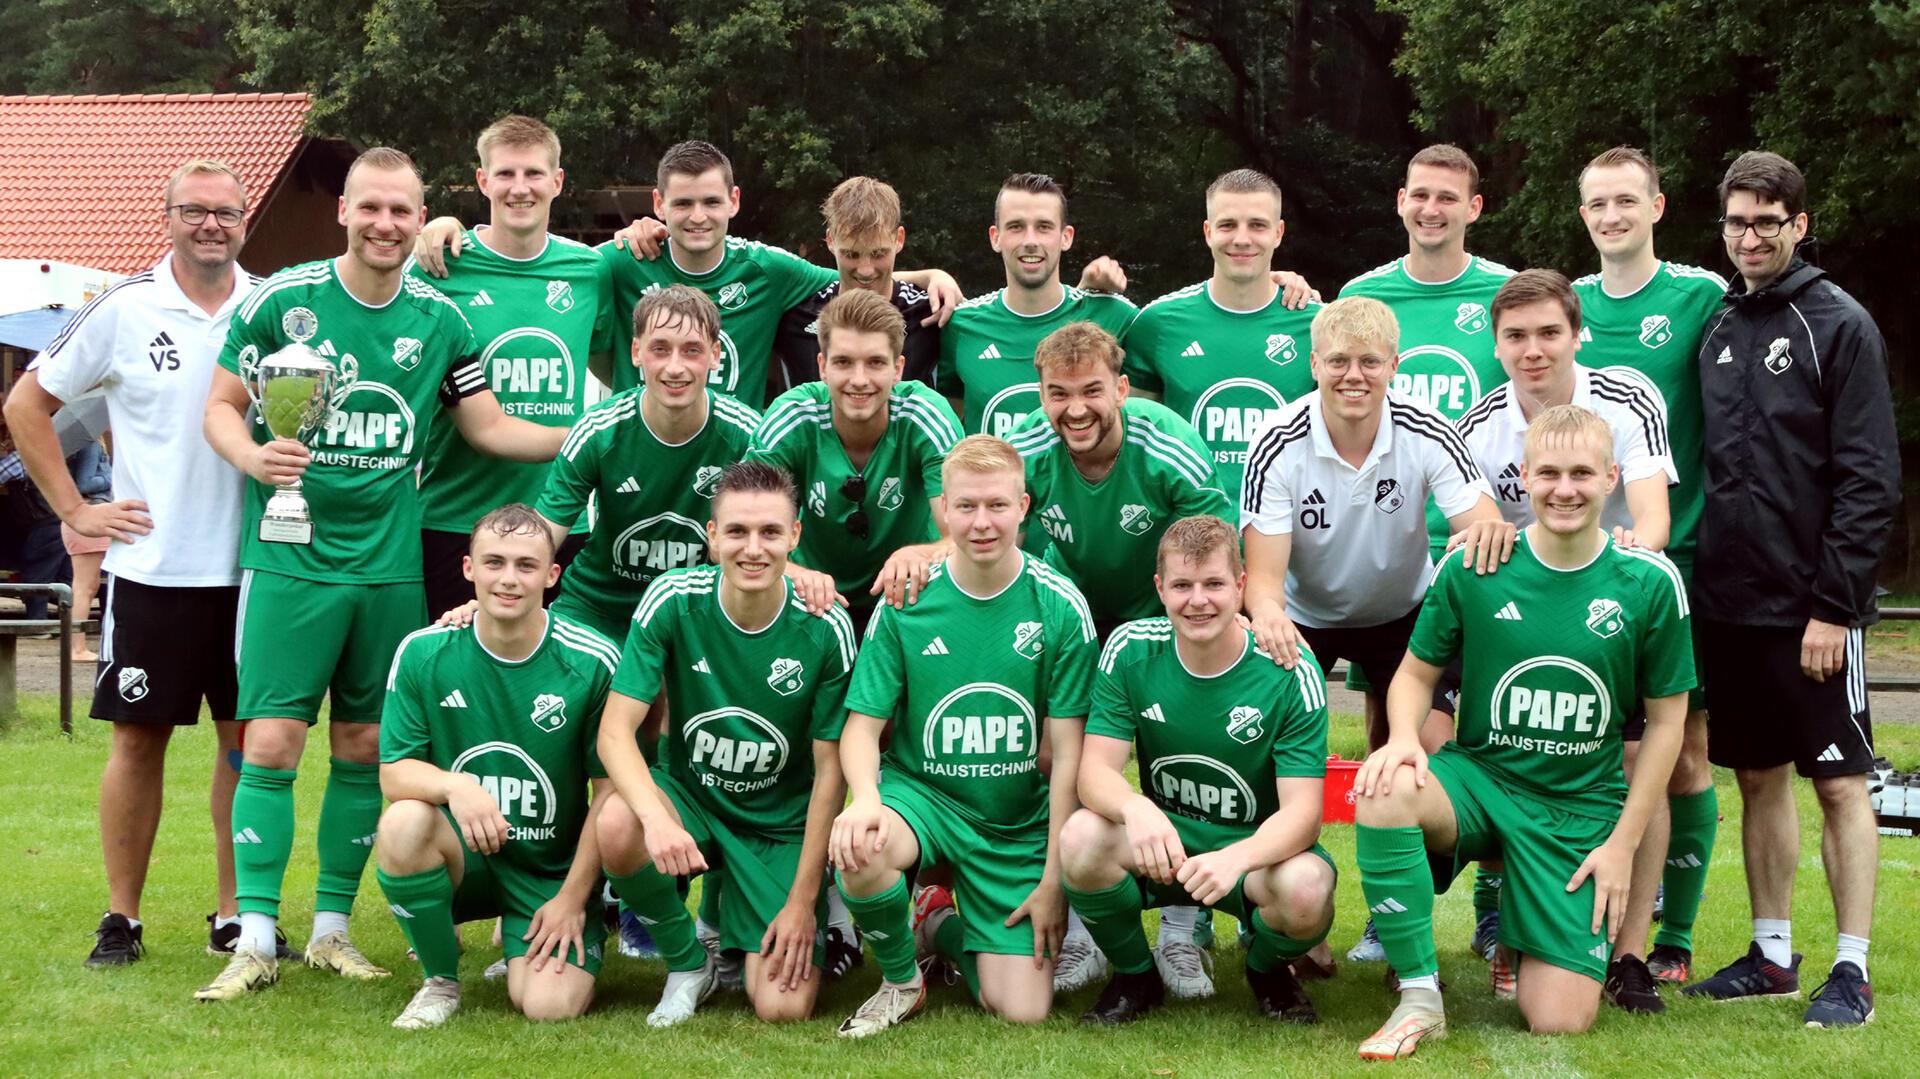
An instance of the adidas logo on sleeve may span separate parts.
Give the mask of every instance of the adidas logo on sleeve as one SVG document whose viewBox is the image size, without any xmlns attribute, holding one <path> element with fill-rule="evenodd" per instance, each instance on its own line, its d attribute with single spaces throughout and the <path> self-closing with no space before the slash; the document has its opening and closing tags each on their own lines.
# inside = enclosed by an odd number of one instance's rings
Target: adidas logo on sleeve
<svg viewBox="0 0 1920 1079">
<path fill-rule="evenodd" d="M 469 307 L 492 306 L 495 302 L 484 289 L 476 294 L 468 303 Z"/>
<path fill-rule="evenodd" d="M 1159 703 L 1154 703 L 1144 710 L 1140 712 L 1142 718 L 1155 722 L 1164 723 L 1166 722 L 1163 710 Z"/>
</svg>

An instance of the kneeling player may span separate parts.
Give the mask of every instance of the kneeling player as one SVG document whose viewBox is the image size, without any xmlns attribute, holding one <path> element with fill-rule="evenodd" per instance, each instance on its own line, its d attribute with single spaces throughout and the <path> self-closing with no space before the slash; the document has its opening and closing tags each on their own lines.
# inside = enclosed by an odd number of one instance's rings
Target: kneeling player
<svg viewBox="0 0 1920 1079">
<path fill-rule="evenodd" d="M 825 867 L 829 830 L 845 796 L 837 750 L 846 684 L 856 652 L 853 627 L 839 606 L 811 615 L 784 571 L 802 530 L 791 475 L 761 461 L 730 465 L 715 486 L 707 542 L 718 565 L 670 571 L 653 582 L 635 613 L 600 733 L 599 750 L 616 789 L 598 819 L 599 850 L 616 892 L 649 928 L 670 969 L 662 997 L 647 1022 L 657 1028 L 685 1021 L 718 984 L 718 965 L 699 940 L 674 878 L 709 871 L 707 889 L 726 878 L 717 911 L 720 949 L 745 952 L 745 989 L 759 1017 L 772 1022 L 808 1018 L 822 982 Z M 636 737 L 652 703 L 663 691 L 675 703 L 661 763 L 647 768 Z"/>
<path fill-rule="evenodd" d="M 1475 575 L 1458 550 L 1445 557 L 1425 598 L 1408 653 L 1388 692 L 1389 740 L 1358 773 L 1356 853 L 1365 895 L 1402 995 L 1387 1023 L 1359 1048 L 1363 1059 L 1393 1059 L 1446 1032 L 1432 928 L 1433 895 L 1470 860 L 1505 859 L 1498 942 L 1521 954 L 1516 995 L 1523 1015 L 1535 1033 L 1583 1032 L 1594 1021 L 1610 953 L 1627 905 L 1632 859 L 1678 753 L 1693 671 L 1686 591 L 1673 564 L 1657 553 L 1618 545 L 1599 527 L 1603 505 L 1619 481 L 1607 422 L 1578 406 L 1561 405 L 1535 416 L 1526 434 L 1523 473 L 1536 521 L 1522 532 L 1511 560 L 1497 575 Z M 1417 734 L 1444 666 L 1458 657 L 1464 666 L 1456 742 L 1427 757 Z M 1649 720 L 1631 784 L 1624 777 L 1622 728 L 1639 699 Z"/>
<path fill-rule="evenodd" d="M 1142 906 L 1194 903 L 1233 914 L 1253 927 L 1245 973 L 1262 1011 L 1271 1018 L 1311 1023 L 1318 1017 L 1288 965 L 1322 941 L 1332 921 L 1336 868 L 1318 843 L 1327 743 L 1324 679 L 1310 651 L 1301 645 L 1292 670 L 1275 664 L 1237 621 L 1245 580 L 1233 528 L 1220 518 L 1202 515 L 1178 521 L 1160 538 L 1155 585 L 1167 615 L 1125 623 L 1110 637 L 1100 659 L 1078 783 L 1084 807 L 1072 816 L 1060 836 L 1067 895 L 1116 971 L 1084 1022 L 1128 1023 L 1164 1001 L 1166 990 L 1149 951 L 1141 921 Z M 1122 772 L 1136 744 L 1145 794 L 1135 793 Z"/>
<path fill-rule="evenodd" d="M 470 627 L 433 626 L 406 637 L 395 655 L 382 714 L 380 781 L 390 805 L 380 820 L 376 843 L 379 882 L 427 980 L 393 1025 L 406 1030 L 442 1025 L 458 1010 L 459 921 L 500 916 L 510 1000 L 528 1019 L 557 1020 L 582 1015 L 592 999 L 606 933 L 600 917 L 586 914 L 597 887 L 599 863 L 589 822 L 588 778 L 605 783 L 592 748 L 619 651 L 605 636 L 542 609 L 542 595 L 559 576 L 552 533 L 530 506 L 510 504 L 485 515 L 474 527 L 464 570 L 477 591 L 479 607 Z"/>
</svg>

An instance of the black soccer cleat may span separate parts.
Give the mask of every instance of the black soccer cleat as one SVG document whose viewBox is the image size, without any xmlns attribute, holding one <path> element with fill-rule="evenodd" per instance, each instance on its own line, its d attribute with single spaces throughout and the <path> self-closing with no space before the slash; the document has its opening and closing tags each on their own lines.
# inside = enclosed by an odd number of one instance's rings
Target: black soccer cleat
<svg viewBox="0 0 1920 1079">
<path fill-rule="evenodd" d="M 1712 976 L 1682 990 L 1683 995 L 1718 1001 L 1775 998 L 1797 998 L 1800 994 L 1798 971 L 1802 956 L 1793 954 L 1791 966 L 1783 968 L 1765 958 L 1758 944 L 1754 942 L 1746 955 L 1718 971 Z"/>
<path fill-rule="evenodd" d="M 1149 967 L 1146 971 L 1134 974 L 1115 972 L 1092 1007 L 1081 1016 L 1081 1022 L 1096 1025 L 1121 1025 L 1138 1019 L 1166 1002 L 1166 989 L 1156 969 Z"/>
<path fill-rule="evenodd" d="M 1632 1014 L 1663 1014 L 1667 1007 L 1658 992 L 1657 983 L 1647 965 L 1639 956 L 1623 955 L 1612 960 L 1608 967 L 1603 985 L 1603 993 L 1607 1000 L 1622 1010 Z"/>
<path fill-rule="evenodd" d="M 1303 1024 L 1312 1024 L 1318 1021 L 1318 1012 L 1287 964 L 1281 964 L 1269 971 L 1259 971 L 1249 966 L 1245 969 L 1246 980 L 1263 1015 L 1270 1019 Z"/>
<path fill-rule="evenodd" d="M 825 932 L 825 964 L 823 973 L 830 980 L 838 980 L 856 967 L 863 965 L 863 955 L 857 931 L 849 927 L 829 925 Z"/>
<path fill-rule="evenodd" d="M 110 912 L 103 916 L 96 930 L 96 943 L 84 964 L 89 968 L 129 965 L 143 957 L 142 927 L 133 925 L 124 915 Z"/>
</svg>

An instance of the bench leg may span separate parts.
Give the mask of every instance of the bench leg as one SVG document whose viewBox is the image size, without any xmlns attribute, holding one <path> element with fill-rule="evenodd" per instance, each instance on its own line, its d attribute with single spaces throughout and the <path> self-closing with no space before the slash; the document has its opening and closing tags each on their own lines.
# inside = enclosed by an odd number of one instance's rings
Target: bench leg
<svg viewBox="0 0 1920 1079">
<path fill-rule="evenodd" d="M 9 635 L 0 635 L 0 720 L 11 721 L 18 719 L 16 688 L 17 668 L 16 638 Z"/>
</svg>

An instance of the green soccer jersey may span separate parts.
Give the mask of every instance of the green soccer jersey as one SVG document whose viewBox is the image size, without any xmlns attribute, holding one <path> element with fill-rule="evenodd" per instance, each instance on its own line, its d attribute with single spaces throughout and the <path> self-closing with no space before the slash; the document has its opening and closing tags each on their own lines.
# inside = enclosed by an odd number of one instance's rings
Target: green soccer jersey
<svg viewBox="0 0 1920 1079">
<path fill-rule="evenodd" d="M 938 536 L 929 500 L 941 494 L 941 465 L 960 436 L 959 421 L 943 398 L 918 381 L 901 381 L 890 392 L 888 426 L 863 468 L 855 470 L 834 428 L 829 391 L 823 382 L 806 383 L 785 393 L 770 406 L 755 436 L 752 456 L 787 469 L 803 495 L 805 525 L 795 561 L 832 575 L 841 593 L 862 600 L 888 557 L 903 546 L 931 541 Z M 856 511 L 865 516 L 865 534 L 849 523 Z M 863 493 L 856 477 L 864 479 Z"/>
<path fill-rule="evenodd" d="M 1581 364 L 1599 370 L 1629 368 L 1647 377 L 1667 402 L 1669 443 L 1680 481 L 1668 490 L 1673 524 L 1666 552 L 1685 572 L 1691 570 L 1697 529 L 1704 504 L 1704 416 L 1696 356 L 1711 316 L 1721 308 L 1727 284 L 1721 276 L 1709 270 L 1663 261 L 1652 278 L 1636 292 L 1622 297 L 1610 296 L 1596 273 L 1573 282 L 1582 307 Z"/>
<path fill-rule="evenodd" d="M 1120 338 L 1139 310 L 1122 295 L 1088 292 L 1066 285 L 1059 305 L 1043 314 L 1029 316 L 1016 313 L 1005 304 L 1004 289 L 965 301 L 955 311 L 940 336 L 941 348 L 935 386 L 948 398 L 963 398 L 965 431 L 1005 438 L 1040 404 L 1033 359 L 1038 343 L 1051 333 L 1072 322 L 1092 321 Z"/>
<path fill-rule="evenodd" d="M 234 314 L 219 365 L 245 379 L 254 362 L 292 343 L 305 343 L 340 369 L 358 372 L 340 406 L 310 443 L 312 461 L 301 481 L 313 524 L 311 543 L 262 542 L 257 527 L 273 488 L 248 478 L 240 566 L 325 583 L 371 584 L 421 581 L 420 506 L 414 470 L 430 438 L 441 408 L 484 389 L 474 334 L 459 307 L 434 287 L 407 276 L 393 298 L 376 308 L 352 296 L 338 278 L 333 259 L 284 269 L 260 285 Z M 273 438 L 264 423 L 250 425 L 257 443 Z"/>
<path fill-rule="evenodd" d="M 944 566 L 936 567 L 917 602 L 902 609 L 879 604 L 870 623 L 847 696 L 847 710 L 875 717 L 893 717 L 904 699 L 883 767 L 908 775 L 951 798 L 969 823 L 986 833 L 1017 836 L 1048 827 L 1048 779 L 1039 771 L 1038 755 L 1046 718 L 1081 719 L 1088 714 L 1090 684 L 1098 646 L 1085 600 L 1072 583 L 1038 560 L 1021 554 L 1022 572 L 994 596 L 977 597 L 961 589 Z"/>
<path fill-rule="evenodd" d="M 1159 393 L 1167 406 L 1188 420 L 1206 442 L 1228 498 L 1238 505 L 1250 439 L 1262 425 L 1276 418 L 1285 405 L 1315 390 L 1310 361 L 1310 323 L 1322 305 L 1314 302 L 1298 312 L 1284 307 L 1278 290 L 1266 306 L 1249 312 L 1225 308 L 1212 297 L 1209 284 L 1203 281 L 1162 297 L 1144 307 L 1124 337 L 1125 370 L 1133 387 Z"/>
<path fill-rule="evenodd" d="M 1147 617 L 1162 609 L 1147 568 L 1154 564 L 1160 537 L 1174 521 L 1198 514 L 1213 514 L 1233 524 L 1238 508 L 1225 496 L 1206 444 L 1192 427 L 1162 404 L 1139 398 L 1127 398 L 1122 409 L 1123 438 L 1120 452 L 1107 475 L 1095 483 L 1085 479 L 1043 411 L 1034 411 L 1010 440 L 1025 461 L 1027 488 L 1033 502 L 1025 540 L 1029 551 L 1044 551 L 1046 560 L 1073 580 L 1084 592 L 1095 618 L 1103 623 Z"/>
<path fill-rule="evenodd" d="M 486 381 L 507 414 L 547 426 L 570 427 L 586 410 L 587 356 L 612 351 L 614 341 L 610 278 L 604 262 L 589 246 L 553 235 L 540 253 L 530 259 L 512 259 L 485 246 L 486 232 L 468 230 L 461 258 L 448 260 L 448 278 L 434 280 L 415 264 L 408 272 L 439 289 L 462 308 L 481 345 L 479 360 Z M 422 525 L 429 530 L 467 533 L 481 516 L 506 502 L 532 503 L 541 490 L 548 466 L 544 463 L 506 461 L 473 449 L 452 424 L 437 424 L 429 434 L 420 483 Z M 575 524 L 574 532 L 586 532 L 585 520 Z"/>
<path fill-rule="evenodd" d="M 588 807 L 587 780 L 605 778 L 595 747 L 601 714 L 619 657 L 619 647 L 597 632 L 549 613 L 544 637 L 531 655 L 517 662 L 500 659 L 487 650 L 472 627 L 429 626 L 406 637 L 396 651 L 386 688 L 380 727 L 381 761 L 422 760 L 441 769 L 473 776 L 494 799 L 509 824 L 507 838 L 497 857 L 520 869 L 549 878 L 565 876 L 571 866 Z"/>
<path fill-rule="evenodd" d="M 721 262 L 714 269 L 698 275 L 681 269 L 674 257 L 670 240 L 660 257 L 641 261 L 609 240 L 596 248 L 612 273 L 614 311 L 630 331 L 632 311 L 644 295 L 675 283 L 701 289 L 719 308 L 721 364 L 709 376 L 709 387 L 758 409 L 764 404 L 770 359 L 780 321 L 786 311 L 839 277 L 837 270 L 819 266 L 778 247 L 728 236 Z M 631 361 L 631 333 L 621 332 L 626 344 L 614 350 L 629 362 L 615 364 L 615 392 L 637 387 L 641 379 Z"/>
<path fill-rule="evenodd" d="M 705 809 L 736 828 L 785 840 L 803 836 L 814 776 L 813 741 L 838 741 L 845 718 L 845 696 L 856 653 L 855 632 L 844 610 L 836 606 L 817 617 L 781 582 L 787 598 L 778 617 L 764 629 L 749 633 L 735 624 L 720 603 L 721 571 L 715 566 L 670 571 L 655 580 L 635 613 L 612 688 L 634 699 L 651 702 L 663 689 L 671 704 L 670 733 L 663 757 L 668 771 Z"/>
<path fill-rule="evenodd" d="M 547 477 L 535 509 L 561 526 L 571 526 L 585 510 L 590 495 L 596 500 L 597 515 L 591 535 L 562 578 L 562 593 L 625 619 L 655 578 L 670 569 L 703 565 L 707 560 L 706 524 L 713 492 L 725 468 L 744 457 L 759 416 L 738 401 L 710 392 L 708 419 L 698 434 L 679 444 L 664 443 L 647 424 L 641 409 L 645 388 L 622 392 L 590 408 L 568 436 Z"/>
<path fill-rule="evenodd" d="M 1142 789 L 1170 818 L 1188 855 L 1217 850 L 1252 835 L 1279 807 L 1276 779 L 1325 777 L 1328 723 L 1324 677 L 1311 651 L 1302 645 L 1294 670 L 1287 670 L 1255 646 L 1251 634 L 1242 630 L 1243 652 L 1236 665 L 1216 675 L 1197 676 L 1179 659 L 1170 620 L 1159 616 L 1123 624 L 1109 638 L 1100 657 L 1086 733 L 1134 742 Z"/>
<path fill-rule="evenodd" d="M 1687 594 L 1676 567 L 1663 554 L 1608 544 L 1592 562 L 1574 571 L 1551 568 L 1535 557 L 1528 532 L 1522 532 L 1511 560 L 1492 575 L 1475 575 L 1457 551 L 1443 561 L 1423 602 L 1409 648 L 1421 660 L 1443 668 L 1458 658 L 1464 666 L 1457 716 L 1459 746 L 1508 783 L 1569 811 L 1609 820 L 1618 818 L 1625 796 L 1622 728 L 1644 699 L 1683 693 L 1695 686 Z"/>
</svg>

